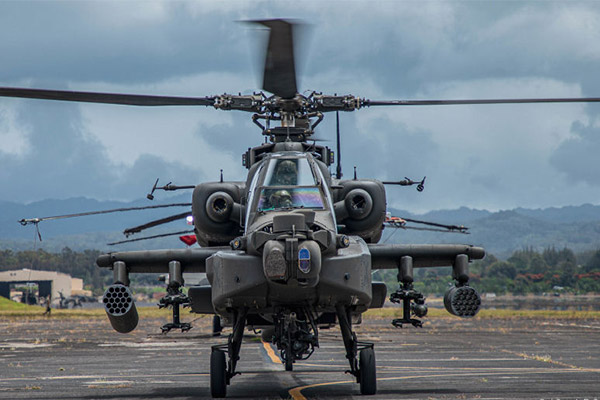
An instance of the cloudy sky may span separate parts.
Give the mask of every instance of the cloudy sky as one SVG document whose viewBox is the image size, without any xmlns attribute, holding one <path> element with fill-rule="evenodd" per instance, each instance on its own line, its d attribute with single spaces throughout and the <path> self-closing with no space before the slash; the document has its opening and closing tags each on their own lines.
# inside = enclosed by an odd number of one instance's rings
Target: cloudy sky
<svg viewBox="0 0 600 400">
<path fill-rule="evenodd" d="M 600 96 L 600 2 L 513 2 L 449 2 L 353 1 L 309 2 L 263 1 L 84 2 L 0 1 L 0 86 L 194 96 L 247 92 L 260 89 L 260 58 L 262 33 L 237 21 L 281 17 L 306 21 L 297 54 L 300 89 L 349 94 L 372 99 L 438 99 Z M 600 202 L 600 105 L 550 104 L 371 108 L 341 115 L 343 166 L 347 178 L 356 164 L 359 176 L 390 180 L 427 177 L 427 187 L 422 194 L 407 188 L 389 188 L 388 205 L 417 212 L 464 206 L 494 210 L 521 207 L 535 208 Z M 130 200 L 143 197 L 158 176 L 164 183 L 190 184 L 217 179 L 221 168 L 228 180 L 246 179 L 240 153 L 263 140 L 247 113 L 225 112 L 203 107 L 147 108 L 0 98 L 0 200 L 28 202 L 49 198 L 83 197 Z M 317 135 L 334 145 L 335 116 L 329 115 Z"/>
</svg>

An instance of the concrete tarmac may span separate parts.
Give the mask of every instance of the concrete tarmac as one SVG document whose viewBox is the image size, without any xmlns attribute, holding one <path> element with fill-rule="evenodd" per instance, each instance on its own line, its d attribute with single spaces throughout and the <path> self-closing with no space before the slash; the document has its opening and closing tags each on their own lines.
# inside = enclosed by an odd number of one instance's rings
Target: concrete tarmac
<svg viewBox="0 0 600 400">
<path fill-rule="evenodd" d="M 407 327 L 396 330 L 387 319 L 370 319 L 357 328 L 358 340 L 374 342 L 377 362 L 378 394 L 368 399 L 600 399 L 600 320 L 488 319 L 463 320 L 449 317 L 429 320 L 422 329 Z M 0 320 L 0 399 L 187 399 L 210 398 L 209 377 L 210 345 L 226 342 L 227 329 L 222 337 L 214 338 L 210 335 L 210 318 L 196 319 L 193 329 L 186 333 L 174 332 L 161 336 L 159 328 L 165 321 L 143 319 L 135 333 L 124 335 L 114 332 L 106 319 L 39 319 L 28 320 Z M 339 329 L 321 330 L 319 347 L 309 360 L 296 362 L 293 372 L 286 372 L 273 347 L 260 341 L 260 336 L 249 332 L 245 335 L 238 370 L 242 374 L 233 378 L 227 390 L 227 398 L 340 398 L 361 398 L 359 387 L 345 371 L 348 367 Z"/>
</svg>

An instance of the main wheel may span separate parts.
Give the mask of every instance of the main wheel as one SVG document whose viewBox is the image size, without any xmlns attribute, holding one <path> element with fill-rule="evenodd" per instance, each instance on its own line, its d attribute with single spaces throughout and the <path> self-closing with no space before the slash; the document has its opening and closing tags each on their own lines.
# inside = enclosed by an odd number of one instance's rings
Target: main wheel
<svg viewBox="0 0 600 400">
<path fill-rule="evenodd" d="M 210 382 L 211 394 L 213 398 L 224 398 L 226 395 L 227 384 L 226 379 L 226 371 L 227 373 L 225 353 L 223 351 L 213 350 L 211 354 L 210 367 Z"/>
<path fill-rule="evenodd" d="M 220 336 L 222 329 L 221 320 L 219 316 L 217 315 L 216 314 L 213 318 L 212 329 L 212 336 Z"/>
<path fill-rule="evenodd" d="M 288 357 L 285 362 L 285 370 L 288 371 L 293 371 L 293 360 L 289 357 Z"/>
<path fill-rule="evenodd" d="M 285 353 L 285 370 L 288 371 L 293 371 L 293 357 L 291 349 L 291 344 L 287 346 L 287 349 Z"/>
<path fill-rule="evenodd" d="M 360 351 L 359 359 L 360 381 L 360 390 L 361 394 L 366 395 L 372 395 L 376 394 L 377 389 L 376 374 L 376 365 L 374 349 L 372 348 L 367 348 Z"/>
</svg>

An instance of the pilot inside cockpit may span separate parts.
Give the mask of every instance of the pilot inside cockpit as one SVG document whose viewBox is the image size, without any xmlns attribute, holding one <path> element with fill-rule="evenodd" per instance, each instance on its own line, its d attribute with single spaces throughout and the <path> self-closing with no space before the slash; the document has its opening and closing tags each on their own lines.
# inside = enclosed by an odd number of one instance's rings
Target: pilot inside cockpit
<svg viewBox="0 0 600 400">
<path fill-rule="evenodd" d="M 270 186 L 288 186 L 297 185 L 297 180 L 298 180 L 296 163 L 291 160 L 280 160 L 277 166 L 270 183 Z"/>
<path fill-rule="evenodd" d="M 289 191 L 285 190 L 278 190 L 269 196 L 269 202 L 273 208 L 288 208 L 293 206 L 292 196 Z"/>
<path fill-rule="evenodd" d="M 306 157 L 288 158 L 280 158 L 276 157 L 268 161 L 268 166 L 266 171 L 263 185 L 259 189 L 260 196 L 256 206 L 258 210 L 263 211 L 292 208 L 300 208 L 323 209 L 324 205 L 320 190 L 317 185 L 317 181 Z"/>
</svg>

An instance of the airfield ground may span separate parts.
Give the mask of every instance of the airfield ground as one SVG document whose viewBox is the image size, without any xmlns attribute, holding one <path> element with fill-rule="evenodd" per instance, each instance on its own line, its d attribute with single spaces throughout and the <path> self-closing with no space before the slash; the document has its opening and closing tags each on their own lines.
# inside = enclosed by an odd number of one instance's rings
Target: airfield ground
<svg viewBox="0 0 600 400">
<path fill-rule="evenodd" d="M 496 318 L 483 316 L 468 321 L 450 317 L 430 318 L 423 329 L 409 327 L 398 329 L 391 327 L 389 316 L 372 315 L 357 330 L 359 340 L 375 342 L 378 371 L 378 394 L 368 399 L 567 399 L 600 399 L 600 319 L 595 314 L 578 316 L 572 313 L 526 314 L 514 319 L 509 312 Z M 210 345 L 225 342 L 225 337 L 211 338 L 209 318 L 197 319 L 191 332 L 161 335 L 158 328 L 166 319 L 156 316 L 142 317 L 138 330 L 125 336 L 112 331 L 105 316 L 72 317 L 0 316 L 0 399 L 181 399 L 210 398 L 209 367 Z M 359 387 L 344 371 L 348 368 L 339 331 L 334 329 L 321 331 L 321 346 L 309 360 L 295 364 L 293 372 L 286 372 L 270 345 L 261 342 L 258 335 L 247 332 L 239 366 L 240 376 L 236 376 L 228 388 L 228 398 L 360 398 Z"/>
</svg>

